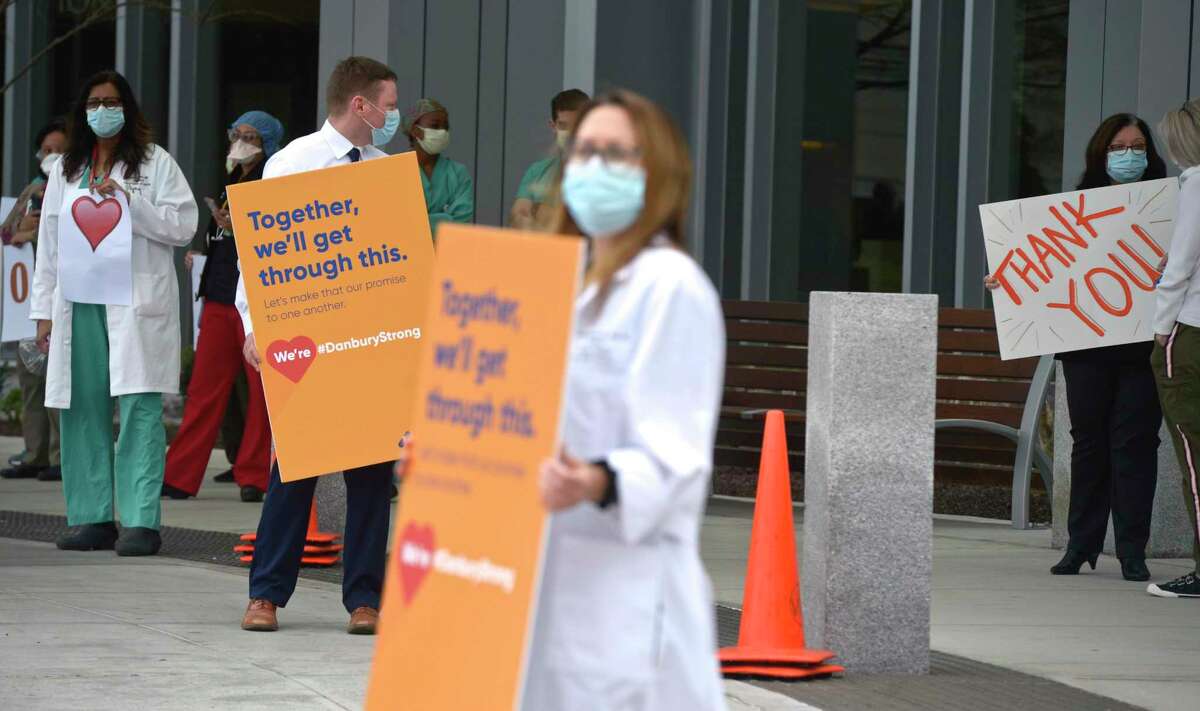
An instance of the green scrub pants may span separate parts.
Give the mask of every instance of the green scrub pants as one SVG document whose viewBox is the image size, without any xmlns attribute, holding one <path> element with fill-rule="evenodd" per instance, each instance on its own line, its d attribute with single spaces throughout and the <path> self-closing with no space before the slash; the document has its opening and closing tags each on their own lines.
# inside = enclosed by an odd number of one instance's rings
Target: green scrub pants
<svg viewBox="0 0 1200 711">
<path fill-rule="evenodd" d="M 118 396 L 120 430 L 114 449 L 113 436 L 113 398 L 110 393 L 109 346 L 105 305 L 74 304 L 72 317 L 71 370 L 71 407 L 61 411 L 61 448 L 63 484 L 69 525 L 114 522 L 114 488 L 122 526 L 159 529 L 166 443 L 161 393 L 141 393 Z"/>
</svg>

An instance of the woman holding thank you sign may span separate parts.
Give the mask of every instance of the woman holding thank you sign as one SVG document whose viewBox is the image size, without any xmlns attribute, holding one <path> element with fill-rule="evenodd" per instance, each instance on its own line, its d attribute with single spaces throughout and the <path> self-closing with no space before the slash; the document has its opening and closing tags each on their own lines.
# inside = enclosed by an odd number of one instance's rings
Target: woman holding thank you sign
<svg viewBox="0 0 1200 711">
<path fill-rule="evenodd" d="M 524 705 L 525 709 L 720 709 L 725 705 L 716 661 L 711 587 L 698 556 L 698 535 L 712 467 L 712 452 L 723 379 L 724 335 L 720 301 L 709 279 L 681 247 L 691 172 L 685 143 L 675 124 L 656 106 L 634 93 L 618 92 L 583 109 L 566 151 L 556 232 L 589 236 L 593 252 L 584 289 L 578 298 L 567 380 L 562 452 L 541 466 L 542 498 L 552 515 Z"/>
<path fill-rule="evenodd" d="M 1105 540 L 1110 510 L 1112 514 L 1116 551 L 1125 580 L 1142 581 L 1151 577 L 1144 560 L 1157 477 L 1158 434 L 1162 417 L 1149 360 L 1152 343 L 1142 342 L 1059 353 L 1065 379 L 1072 438 L 1069 517 L 1069 539 L 1064 557 L 1050 569 L 1054 575 L 1076 575 L 1086 562 L 1094 569 Z M 1117 114 L 1104 120 L 1090 139 L 1085 154 L 1086 166 L 1077 191 L 1163 178 L 1166 172 L 1146 122 L 1131 114 Z M 984 284 L 993 290 L 999 283 L 988 277 Z"/>
<path fill-rule="evenodd" d="M 44 198 L 30 313 L 38 322 L 38 337 L 49 354 L 45 405 L 61 409 L 62 474 L 69 526 L 77 527 L 58 540 L 59 548 L 74 550 L 116 549 L 120 555 L 152 555 L 159 550 L 160 505 L 166 444 L 162 416 L 162 393 L 178 393 L 180 368 L 179 303 L 173 252 L 192 241 L 199 216 L 191 189 L 171 155 L 151 141 L 151 131 L 124 76 L 105 70 L 87 80 L 70 114 L 67 151 L 50 172 Z M 120 436 L 113 446 L 113 399 L 120 411 Z M 123 527 L 119 540 L 114 518 L 114 494 Z"/>
</svg>

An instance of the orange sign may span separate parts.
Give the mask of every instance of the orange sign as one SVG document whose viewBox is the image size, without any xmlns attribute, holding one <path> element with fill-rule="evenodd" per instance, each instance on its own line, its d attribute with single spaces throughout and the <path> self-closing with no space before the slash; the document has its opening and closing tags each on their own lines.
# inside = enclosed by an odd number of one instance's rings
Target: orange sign
<svg viewBox="0 0 1200 711">
<path fill-rule="evenodd" d="M 434 254 L 415 154 L 407 154 L 230 186 L 229 201 L 262 371 L 264 390 L 284 482 L 396 459 L 401 437 L 408 429 Z"/>
<path fill-rule="evenodd" d="M 583 257 L 581 240 L 444 223 L 439 230 L 437 262 L 414 418 L 415 459 L 403 487 L 384 592 L 381 634 L 377 644 L 367 703 L 368 709 L 486 709 L 516 707 L 523 680 L 544 545 L 546 517 L 538 496 L 538 466 L 557 449 L 568 344 Z"/>
</svg>

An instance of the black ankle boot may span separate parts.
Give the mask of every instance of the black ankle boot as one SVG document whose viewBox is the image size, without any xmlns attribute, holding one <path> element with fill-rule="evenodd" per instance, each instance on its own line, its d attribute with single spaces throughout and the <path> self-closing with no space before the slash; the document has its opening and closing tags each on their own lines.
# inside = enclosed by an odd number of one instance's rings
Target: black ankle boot
<svg viewBox="0 0 1200 711">
<path fill-rule="evenodd" d="M 1070 549 L 1068 549 L 1061 560 L 1051 568 L 1052 575 L 1077 575 L 1085 562 L 1090 563 L 1091 569 L 1095 569 L 1099 554 L 1085 554 L 1081 552 Z"/>
<path fill-rule="evenodd" d="M 1145 563 L 1145 560 L 1141 558 L 1120 558 L 1123 578 L 1129 581 L 1145 581 L 1150 579 L 1151 575 Z"/>
<path fill-rule="evenodd" d="M 116 544 L 116 553 L 121 556 L 145 556 L 157 554 L 161 547 L 161 538 L 158 530 L 141 527 L 129 527 L 122 530 L 121 535 Z"/>
<path fill-rule="evenodd" d="M 117 526 L 111 522 L 95 524 L 86 524 L 78 527 L 60 536 L 56 542 L 57 547 L 62 550 L 88 551 L 113 549 L 118 536 Z"/>
</svg>

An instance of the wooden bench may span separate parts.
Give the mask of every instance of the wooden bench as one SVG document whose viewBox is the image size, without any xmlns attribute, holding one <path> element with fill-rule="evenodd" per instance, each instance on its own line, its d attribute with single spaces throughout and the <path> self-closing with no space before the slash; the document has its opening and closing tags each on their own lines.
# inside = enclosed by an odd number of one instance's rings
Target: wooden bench
<svg viewBox="0 0 1200 711">
<path fill-rule="evenodd" d="M 1031 472 L 1035 466 L 1047 491 L 1051 489 L 1052 464 L 1038 443 L 1037 425 L 1053 369 L 1052 357 L 1000 361 L 993 313 L 987 310 L 943 308 L 939 310 L 935 459 L 935 476 L 939 481 L 1013 485 L 1013 526 L 1027 528 Z M 793 473 L 803 471 L 805 396 L 808 336 L 806 303 L 724 301 L 727 353 L 724 392 L 715 456 L 716 464 L 753 467 L 758 464 L 763 414 L 770 409 L 783 409 L 788 426 L 788 443 Z"/>
</svg>

